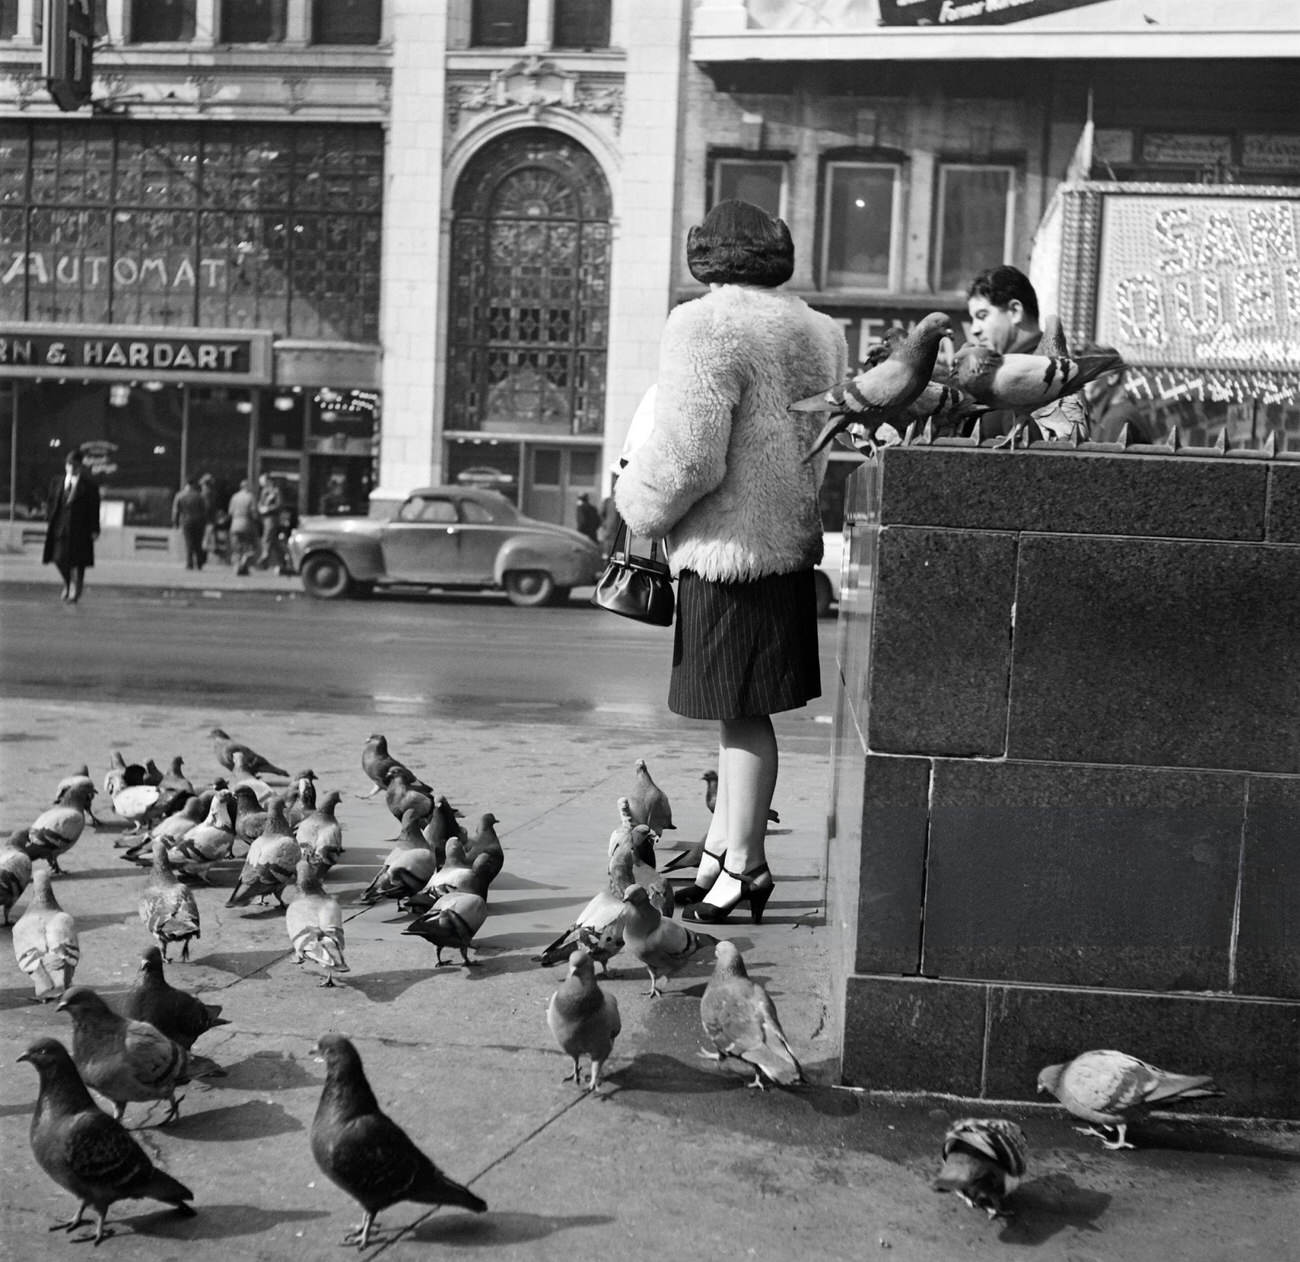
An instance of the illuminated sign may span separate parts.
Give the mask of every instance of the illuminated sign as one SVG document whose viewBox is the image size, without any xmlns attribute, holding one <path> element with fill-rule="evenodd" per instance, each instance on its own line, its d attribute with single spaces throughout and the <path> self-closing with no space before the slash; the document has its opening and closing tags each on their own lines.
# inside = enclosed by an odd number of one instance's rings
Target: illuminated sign
<svg viewBox="0 0 1300 1262">
<path fill-rule="evenodd" d="M 61 111 L 74 111 L 91 102 L 93 71 L 92 49 L 94 40 L 95 0 L 45 0 L 43 15 L 42 48 L 42 70 L 50 94 Z"/>
<path fill-rule="evenodd" d="M 229 333 L 218 330 L 144 330 L 118 326 L 97 327 L 17 325 L 0 328 L 0 375 L 34 377 L 74 377 L 90 380 L 206 381 L 216 383 L 269 384 L 271 377 L 271 333 Z"/>
<path fill-rule="evenodd" d="M 1137 364 L 1201 367 L 1300 368 L 1300 199 L 1116 194 L 1103 197 L 1097 296 L 1096 339 Z"/>
</svg>

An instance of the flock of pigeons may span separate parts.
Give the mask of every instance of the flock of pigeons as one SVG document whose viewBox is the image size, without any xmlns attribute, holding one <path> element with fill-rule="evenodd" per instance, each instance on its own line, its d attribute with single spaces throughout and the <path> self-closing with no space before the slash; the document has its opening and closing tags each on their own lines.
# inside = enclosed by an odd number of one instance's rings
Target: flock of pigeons
<svg viewBox="0 0 1300 1262">
<path fill-rule="evenodd" d="M 31 1146 L 39 1167 L 78 1199 L 77 1213 L 60 1227 L 72 1232 L 95 1212 L 94 1243 L 105 1239 L 108 1209 L 119 1199 L 154 1198 L 191 1214 L 192 1191 L 157 1166 L 122 1124 L 127 1103 L 168 1104 L 161 1126 L 179 1115 L 178 1087 L 221 1068 L 192 1050 L 198 1037 L 226 1023 L 220 1008 L 168 983 L 163 972 L 169 949 L 179 946 L 182 961 L 202 927 L 191 884 L 209 882 L 214 867 L 243 858 L 227 907 L 271 899 L 284 908 L 287 937 L 296 962 L 318 966 L 326 987 L 347 970 L 343 911 L 322 880 L 344 849 L 335 790 L 318 799 L 311 769 L 291 775 L 220 729 L 212 729 L 213 752 L 228 774 L 197 790 L 176 757 L 168 773 L 114 756 L 103 789 L 133 831 L 118 842 L 126 859 L 149 867 L 137 910 L 155 944 L 145 948 L 134 985 L 114 1006 L 74 978 L 79 956 L 76 923 L 55 898 L 51 879 L 82 834 L 98 790 L 85 768 L 59 782 L 54 805 L 0 843 L 0 905 L 5 920 L 30 885 L 29 905 L 12 925 L 13 953 L 38 1002 L 53 1002 L 72 1022 L 71 1050 L 54 1038 L 37 1039 L 20 1058 L 34 1066 L 41 1082 L 31 1125 Z M 764 986 L 749 976 L 737 945 L 692 930 L 674 919 L 673 889 L 655 863 L 655 845 L 673 824 L 670 803 L 640 758 L 609 840 L 605 880 L 571 925 L 535 959 L 545 966 L 568 961 L 567 974 L 547 1004 L 547 1025 L 579 1083 L 583 1057 L 589 1061 L 588 1089 L 595 1092 L 621 1029 L 618 1001 L 597 982 L 595 968 L 625 950 L 648 971 L 651 998 L 662 993 L 662 983 L 697 959 L 713 958 L 713 971 L 699 1003 L 708 1059 L 737 1062 L 754 1075 L 751 1087 L 794 1087 L 807 1081 Z M 384 736 L 375 733 L 364 744 L 360 766 L 401 826 L 394 845 L 360 898 L 368 906 L 391 900 L 414 917 L 402 932 L 429 940 L 441 966 L 443 949 L 457 949 L 465 965 L 505 857 L 492 812 L 483 813 L 472 836 L 459 824 L 459 812 L 389 751 Z M 321 1171 L 360 1204 L 365 1217 L 343 1243 L 370 1244 L 376 1214 L 401 1200 L 486 1211 L 482 1198 L 444 1175 L 380 1108 L 352 1042 L 330 1033 L 316 1045 L 327 1074 L 309 1138 Z M 1110 1148 L 1125 1148 L 1128 1121 L 1152 1106 L 1221 1093 L 1209 1077 L 1167 1073 L 1119 1051 L 1098 1050 L 1043 1069 L 1037 1081 Z M 1010 1120 L 970 1118 L 954 1123 L 943 1139 L 941 1169 L 933 1185 L 998 1218 L 1026 1170 L 1027 1146 L 1022 1128 Z M 98 1106 L 88 1087 L 113 1105 L 112 1117 Z M 274 789 L 265 776 L 288 782 Z"/>
<path fill-rule="evenodd" d="M 804 459 L 811 460 L 839 434 L 847 432 L 854 444 L 872 452 L 877 446 L 896 444 L 910 427 L 927 426 L 934 437 L 963 431 L 987 412 L 1006 409 L 1018 414 L 1008 445 L 1014 447 L 1021 430 L 1027 439 L 1044 436 L 1044 427 L 1052 438 L 1080 440 L 1088 438 L 1086 412 L 1076 408 L 1066 421 L 1037 419 L 1034 414 L 1074 395 L 1093 380 L 1124 368 L 1122 357 L 1107 347 L 1071 357 L 1058 316 L 1047 317 L 1036 353 L 1002 353 L 975 343 L 965 344 L 949 361 L 940 359 L 941 345 L 953 335 L 948 315 L 935 311 L 919 321 L 909 334 L 898 330 L 869 350 L 862 370 L 849 380 L 791 405 L 791 411 L 831 414 Z"/>
</svg>

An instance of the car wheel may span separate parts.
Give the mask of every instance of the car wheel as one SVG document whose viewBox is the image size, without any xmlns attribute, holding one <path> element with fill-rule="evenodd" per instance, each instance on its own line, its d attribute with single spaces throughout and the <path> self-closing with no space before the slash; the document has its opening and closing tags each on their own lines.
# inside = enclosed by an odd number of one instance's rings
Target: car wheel
<svg viewBox="0 0 1300 1262">
<path fill-rule="evenodd" d="M 309 557 L 302 566 L 301 575 L 305 590 L 315 599 L 337 599 L 347 594 L 351 580 L 345 564 L 332 553 L 320 553 Z"/>
<path fill-rule="evenodd" d="M 814 571 L 814 578 L 816 601 L 816 611 L 819 618 L 829 616 L 833 596 L 832 585 L 828 577 L 820 571 Z"/>
<path fill-rule="evenodd" d="M 504 577 L 504 584 L 507 595 L 512 604 L 522 607 L 533 607 L 545 605 L 552 600 L 557 589 L 554 581 L 550 574 L 544 571 L 532 570 L 518 570 L 507 573 Z"/>
</svg>

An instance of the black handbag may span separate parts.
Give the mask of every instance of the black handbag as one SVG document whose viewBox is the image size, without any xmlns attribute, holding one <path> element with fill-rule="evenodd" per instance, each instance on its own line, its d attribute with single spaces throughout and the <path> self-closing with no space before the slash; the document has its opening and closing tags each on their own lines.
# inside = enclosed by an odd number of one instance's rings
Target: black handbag
<svg viewBox="0 0 1300 1262">
<path fill-rule="evenodd" d="M 657 541 L 651 541 L 649 556 L 634 555 L 631 550 L 632 536 L 625 523 L 620 521 L 605 570 L 598 580 L 592 599 L 594 605 L 624 617 L 659 626 L 672 626 L 675 603 L 671 574 L 667 562 L 658 555 L 662 545 Z"/>
</svg>

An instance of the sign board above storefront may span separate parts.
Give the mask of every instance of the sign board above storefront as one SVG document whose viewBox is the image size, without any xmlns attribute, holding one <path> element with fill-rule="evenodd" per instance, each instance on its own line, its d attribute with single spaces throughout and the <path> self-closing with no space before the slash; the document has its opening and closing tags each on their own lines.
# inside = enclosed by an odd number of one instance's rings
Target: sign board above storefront
<svg viewBox="0 0 1300 1262">
<path fill-rule="evenodd" d="M 881 25 L 889 26 L 976 25 L 1001 25 L 1096 4 L 1103 0 L 878 0 Z"/>
<path fill-rule="evenodd" d="M 1102 196 L 1096 304 L 1096 341 L 1115 347 L 1130 363 L 1150 365 L 1300 370 L 1300 198 L 1116 193 Z"/>
<path fill-rule="evenodd" d="M 36 378 L 72 378 L 80 380 L 156 380 L 161 382 L 260 385 L 272 382 L 271 333 L 192 329 L 148 329 L 125 326 L 96 326 L 19 324 L 0 327 L 0 376 Z"/>
<path fill-rule="evenodd" d="M 43 4 L 42 51 L 42 71 L 51 96 L 61 111 L 74 111 L 90 103 L 93 78 L 93 49 L 95 26 L 95 0 L 37 0 Z"/>
</svg>

